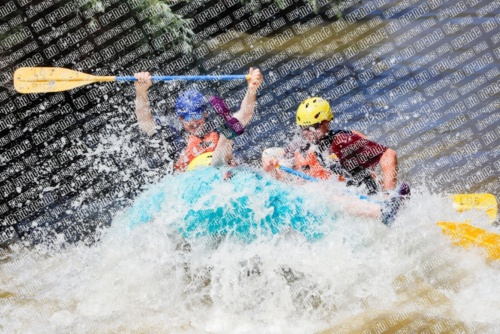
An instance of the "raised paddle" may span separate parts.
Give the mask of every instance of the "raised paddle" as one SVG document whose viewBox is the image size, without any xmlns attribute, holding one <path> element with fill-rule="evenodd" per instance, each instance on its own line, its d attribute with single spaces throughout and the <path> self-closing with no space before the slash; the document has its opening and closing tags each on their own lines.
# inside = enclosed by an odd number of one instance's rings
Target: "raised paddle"
<svg viewBox="0 0 500 334">
<path fill-rule="evenodd" d="M 44 93 L 65 91 L 82 86 L 98 82 L 123 81 L 138 81 L 134 76 L 96 76 L 64 68 L 46 67 L 23 67 L 16 70 L 14 74 L 14 87 L 20 93 L 28 94 L 31 93 Z M 204 81 L 233 80 L 246 80 L 250 75 L 201 75 L 199 76 L 153 76 L 152 81 L 179 81 L 184 80 L 195 81 L 206 80 Z"/>
</svg>

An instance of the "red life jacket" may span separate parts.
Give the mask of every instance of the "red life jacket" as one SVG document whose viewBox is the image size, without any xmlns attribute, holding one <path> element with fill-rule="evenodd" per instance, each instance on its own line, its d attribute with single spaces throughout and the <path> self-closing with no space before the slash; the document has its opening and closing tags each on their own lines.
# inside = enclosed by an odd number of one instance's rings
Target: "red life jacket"
<svg viewBox="0 0 500 334">
<path fill-rule="evenodd" d="M 342 166 L 349 172 L 353 174 L 358 174 L 361 170 L 371 168 L 379 162 L 383 154 L 388 148 L 385 146 L 362 137 L 350 131 L 339 130 L 328 134 L 328 138 L 331 144 L 330 149 L 338 158 Z"/>
<path fill-rule="evenodd" d="M 177 170 L 185 171 L 192 160 L 196 157 L 204 153 L 209 152 L 213 152 L 217 146 L 219 140 L 219 136 L 217 132 L 214 131 L 209 133 L 202 138 L 196 136 L 191 134 L 189 135 L 188 142 L 187 146 L 183 153 L 181 154 L 174 167 Z"/>
</svg>

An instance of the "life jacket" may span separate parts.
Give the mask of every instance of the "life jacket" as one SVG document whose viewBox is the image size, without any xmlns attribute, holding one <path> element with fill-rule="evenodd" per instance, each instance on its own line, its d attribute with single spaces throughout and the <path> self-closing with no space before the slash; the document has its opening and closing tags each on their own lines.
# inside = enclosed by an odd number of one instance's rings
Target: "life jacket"
<svg viewBox="0 0 500 334">
<path fill-rule="evenodd" d="M 364 138 L 359 135 L 347 130 L 338 130 L 336 131 L 329 131 L 326 142 L 329 146 L 329 151 L 336 155 L 342 167 L 349 176 L 347 179 L 347 185 L 359 186 L 361 184 L 365 185 L 369 194 L 374 194 L 378 192 L 379 187 L 371 170 L 380 160 L 383 154 L 388 148 L 385 146 Z"/>
<path fill-rule="evenodd" d="M 298 149 L 294 154 L 294 164 L 296 169 L 316 178 L 325 180 L 331 177 L 332 173 L 327 169 L 319 162 L 315 152 L 313 150 L 309 150 L 305 152 L 305 157 Z"/>
<path fill-rule="evenodd" d="M 354 175 L 359 173 L 363 170 L 371 168 L 379 162 L 383 154 L 388 148 L 385 146 L 362 137 L 350 131 L 342 130 L 330 131 L 327 136 L 330 147 L 330 151 L 336 155 L 344 169 Z"/>
<path fill-rule="evenodd" d="M 213 152 L 217 146 L 219 140 L 219 136 L 217 132 L 213 131 L 207 134 L 202 138 L 196 136 L 192 134 L 189 135 L 187 146 L 183 153 L 181 154 L 174 167 L 177 170 L 185 171 L 190 162 L 196 157 L 204 153 L 209 152 Z"/>
<path fill-rule="evenodd" d="M 378 188 L 376 183 L 370 170 L 371 167 L 378 163 L 382 155 L 388 148 L 362 137 L 348 130 L 339 130 L 337 131 L 330 131 L 318 142 L 316 151 L 321 152 L 328 153 L 330 160 L 326 160 L 323 155 L 312 150 L 310 144 L 295 150 L 294 156 L 296 169 L 300 169 L 307 174 L 318 178 L 325 179 L 329 177 L 333 174 L 337 174 L 340 181 L 347 180 L 348 184 L 357 186 L 362 183 L 365 184 L 370 194 L 376 193 Z M 299 152 L 305 152 L 305 158 L 303 154 Z"/>
</svg>

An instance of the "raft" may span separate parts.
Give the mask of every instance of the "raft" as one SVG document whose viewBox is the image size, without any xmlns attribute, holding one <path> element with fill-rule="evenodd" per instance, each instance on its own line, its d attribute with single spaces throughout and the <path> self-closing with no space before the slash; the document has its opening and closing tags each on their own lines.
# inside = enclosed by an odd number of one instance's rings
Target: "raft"
<svg viewBox="0 0 500 334">
<path fill-rule="evenodd" d="M 267 176 L 242 168 L 219 169 L 213 168 L 204 168 L 182 174 L 168 176 L 141 195 L 126 213 L 129 228 L 132 229 L 150 222 L 156 218 L 163 219 L 175 211 L 177 218 L 170 222 L 184 238 L 189 239 L 208 237 L 233 237 L 248 243 L 260 238 L 271 238 L 276 235 L 293 232 L 299 234 L 309 241 L 315 241 L 321 239 L 335 227 L 336 213 L 323 210 L 320 202 L 310 205 L 316 201 L 308 201 L 295 186 L 283 183 Z M 486 250 L 487 258 L 494 260 L 500 259 L 500 235 L 475 226 L 467 222 L 438 222 L 444 236 L 452 240 L 455 245 L 464 248 L 479 247 Z M 476 209 L 480 209 L 487 213 L 493 220 L 496 216 L 496 211 L 491 208 L 496 205 L 496 199 L 481 194 L 481 199 L 488 198 L 488 204 L 472 205 L 461 202 L 463 198 L 454 198 L 455 203 L 460 202 L 456 209 L 460 212 Z M 323 205 L 328 204 L 323 198 Z"/>
<path fill-rule="evenodd" d="M 241 168 L 222 169 L 205 168 L 194 171 L 167 177 L 140 196 L 126 214 L 129 228 L 133 229 L 150 222 L 154 219 L 165 219 L 174 211 L 178 217 L 170 222 L 185 239 L 208 237 L 234 237 L 249 243 L 259 238 L 271 238 L 275 235 L 292 232 L 300 234 L 310 242 L 322 238 L 333 225 L 327 223 L 335 221 L 335 214 L 325 215 L 324 210 L 319 210 L 318 206 L 311 203 L 305 203 L 305 198 L 297 194 L 293 187 L 264 175 Z"/>
</svg>

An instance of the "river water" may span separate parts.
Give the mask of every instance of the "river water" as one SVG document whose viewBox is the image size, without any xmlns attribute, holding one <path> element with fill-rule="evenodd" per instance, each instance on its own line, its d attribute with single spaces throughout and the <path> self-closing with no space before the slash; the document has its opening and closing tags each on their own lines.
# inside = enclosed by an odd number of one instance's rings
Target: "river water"
<svg viewBox="0 0 500 334">
<path fill-rule="evenodd" d="M 286 185 L 273 180 L 257 171 L 240 171 L 230 180 L 223 180 L 221 170 L 204 170 L 178 176 L 171 176 L 144 192 L 133 207 L 117 214 L 111 227 L 102 232 L 101 242 L 90 247 L 82 245 L 50 250 L 41 245 L 31 251 L 22 250 L 3 256 L 1 275 L 2 289 L 0 306 L 2 331 L 6 333 L 90 333 L 245 333 L 258 332 L 269 333 L 360 332 L 369 328 L 374 334 L 384 328 L 390 332 L 405 328 L 453 333 L 460 328 L 465 332 L 494 333 L 500 324 L 498 309 L 500 298 L 496 284 L 499 263 L 488 263 L 482 251 L 466 250 L 454 247 L 435 224 L 439 221 L 472 219 L 476 225 L 488 226 L 487 218 L 481 213 L 459 214 L 453 211 L 450 199 L 418 188 L 393 227 L 388 228 L 376 220 L 351 216 L 336 208 L 331 196 L 341 191 L 338 184 L 320 184 Z M 250 221 L 269 221 L 270 225 L 254 225 L 253 238 L 248 238 L 250 231 L 214 223 L 213 214 L 219 210 L 219 218 L 237 214 L 240 227 Z M 291 222 L 299 216 L 303 217 L 302 230 Z M 148 218 L 137 217 L 137 212 L 147 212 Z M 196 227 L 192 229 L 193 216 L 197 216 Z M 203 189 L 200 195 L 192 189 Z M 271 233 L 271 226 L 280 231 Z M 315 231 L 315 236 L 303 232 Z"/>
</svg>

